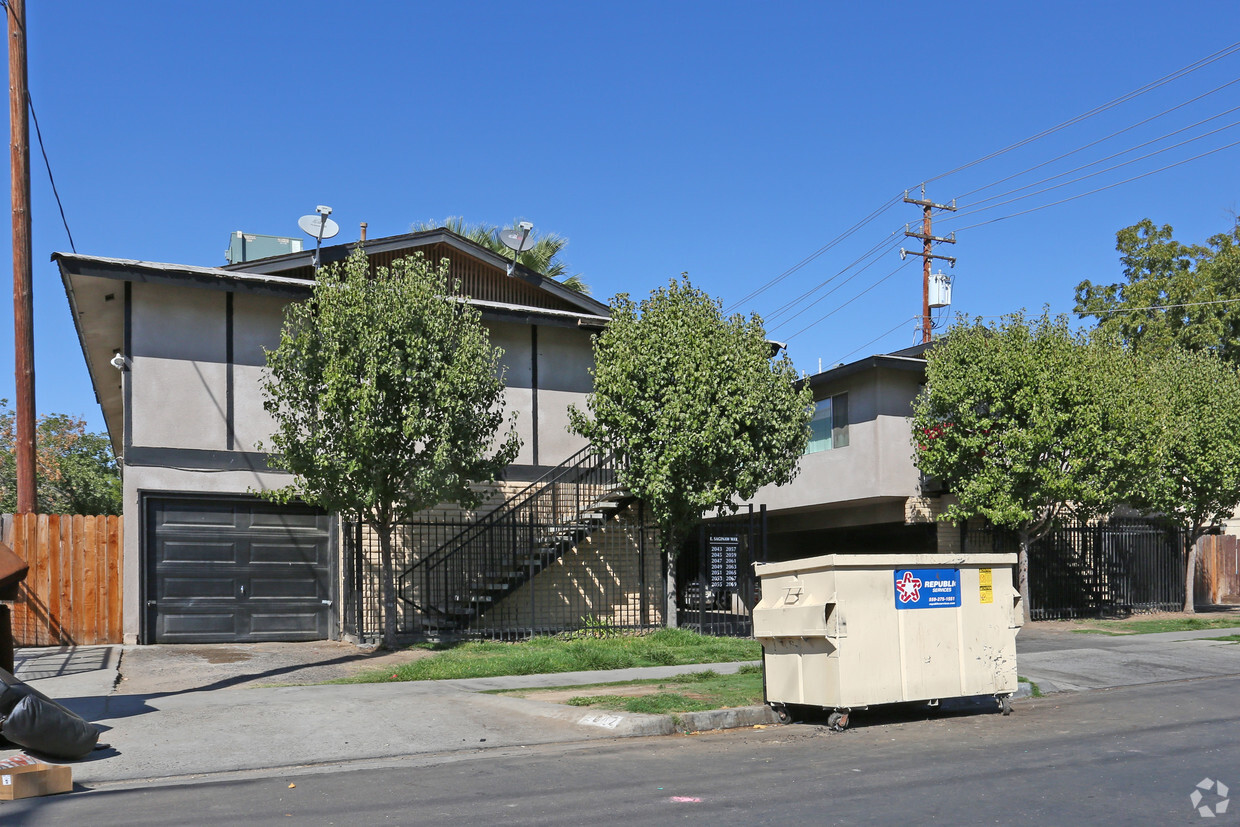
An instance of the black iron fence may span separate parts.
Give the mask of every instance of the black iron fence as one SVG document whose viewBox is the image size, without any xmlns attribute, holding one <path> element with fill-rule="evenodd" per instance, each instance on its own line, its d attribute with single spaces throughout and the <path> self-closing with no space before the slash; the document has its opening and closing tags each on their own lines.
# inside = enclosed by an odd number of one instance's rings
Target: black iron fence
<svg viewBox="0 0 1240 827">
<path fill-rule="evenodd" d="M 1160 611 L 1176 611 L 1183 606 L 1185 571 L 1180 530 L 1153 519 L 1113 519 L 1094 525 L 1069 525 L 1061 527 L 1032 544 L 1029 557 L 1030 615 L 1035 620 L 1124 615 Z M 969 528 L 966 533 L 965 552 L 988 550 L 1016 552 L 1019 545 L 1015 533 L 992 528 Z"/>
<path fill-rule="evenodd" d="M 615 461 L 586 449 L 477 520 L 431 516 L 399 527 L 395 544 L 399 632 L 405 637 L 514 639 L 581 630 L 600 635 L 615 630 L 663 626 L 665 578 L 657 537 L 646 521 L 642 506 L 617 484 Z M 346 581 L 350 592 L 345 602 L 346 631 L 362 639 L 374 638 L 382 628 L 377 539 L 360 526 L 346 525 Z"/>
<path fill-rule="evenodd" d="M 677 561 L 678 625 L 709 635 L 745 637 L 752 636 L 752 609 L 760 598 L 758 582 L 754 575 L 753 563 L 766 559 L 766 513 L 764 504 L 756 512 L 751 504 L 735 515 L 704 522 L 688 540 Z"/>
</svg>

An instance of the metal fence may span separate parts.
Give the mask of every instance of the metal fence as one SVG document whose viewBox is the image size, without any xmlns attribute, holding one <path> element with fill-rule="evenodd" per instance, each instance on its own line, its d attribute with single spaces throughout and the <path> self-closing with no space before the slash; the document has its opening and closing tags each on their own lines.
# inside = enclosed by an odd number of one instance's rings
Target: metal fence
<svg viewBox="0 0 1240 827">
<path fill-rule="evenodd" d="M 394 543 L 400 635 L 415 638 L 516 639 L 583 630 L 596 634 L 664 626 L 665 577 L 656 534 L 646 521 L 643 507 L 617 485 L 615 461 L 587 449 L 477 520 L 432 516 L 400 526 Z M 349 591 L 344 603 L 347 632 L 361 639 L 374 639 L 382 629 L 377 538 L 358 524 L 346 524 L 345 582 Z"/>
<path fill-rule="evenodd" d="M 1178 610 L 1183 606 L 1185 572 L 1180 531 L 1153 519 L 1113 519 L 1096 525 L 1064 525 L 1031 545 L 1029 558 L 1030 614 L 1034 620 L 1106 616 Z M 969 529 L 966 534 L 965 551 L 990 550 L 1016 552 L 1019 546 L 1015 533 L 992 528 Z"/>
<path fill-rule="evenodd" d="M 734 515 L 703 523 L 687 543 L 677 562 L 678 625 L 707 635 L 745 637 L 752 636 L 752 609 L 760 598 L 758 581 L 754 575 L 753 563 L 766 560 L 766 509 L 764 504 L 756 512 L 751 504 L 746 509 Z"/>
</svg>

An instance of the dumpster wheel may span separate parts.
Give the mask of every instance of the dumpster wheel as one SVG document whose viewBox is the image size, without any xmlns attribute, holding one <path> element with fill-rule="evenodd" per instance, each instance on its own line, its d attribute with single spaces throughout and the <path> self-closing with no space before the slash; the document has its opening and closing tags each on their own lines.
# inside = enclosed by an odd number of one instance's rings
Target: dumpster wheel
<svg viewBox="0 0 1240 827">
<path fill-rule="evenodd" d="M 841 732 L 847 729 L 849 722 L 849 710 L 835 710 L 828 717 L 828 726 L 832 731 Z"/>
<path fill-rule="evenodd" d="M 998 701 L 1002 715 L 1007 716 L 1012 713 L 1011 697 L 1009 694 L 1004 696 L 996 696 L 996 700 Z"/>
<path fill-rule="evenodd" d="M 786 706 L 781 703 L 771 703 L 770 706 L 775 713 L 780 724 L 788 724 L 792 722 L 792 717 Z"/>
</svg>

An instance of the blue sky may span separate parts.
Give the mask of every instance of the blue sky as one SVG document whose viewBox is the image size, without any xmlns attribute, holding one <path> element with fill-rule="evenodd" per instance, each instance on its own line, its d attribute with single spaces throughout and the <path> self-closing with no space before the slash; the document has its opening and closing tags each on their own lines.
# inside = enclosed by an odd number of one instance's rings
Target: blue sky
<svg viewBox="0 0 1240 827">
<path fill-rule="evenodd" d="M 902 191 L 1076 117 L 1232 45 L 1240 11 L 1233 2 L 1041 3 L 1018 12 L 1001 3 L 577 3 L 247 2 L 33 3 L 28 13 L 30 89 L 71 231 L 79 253 L 204 265 L 221 265 L 231 231 L 297 235 L 296 218 L 328 203 L 348 242 L 366 220 L 371 238 L 407 232 L 411 223 L 454 216 L 498 225 L 522 217 L 570 239 L 564 256 L 603 301 L 623 290 L 640 297 L 682 272 L 729 307 L 811 255 Z M 1198 242 L 1229 227 L 1240 204 L 1240 145 L 1152 174 L 1147 173 L 1240 140 L 1236 126 L 1138 162 L 1053 190 L 969 215 L 967 205 L 1185 129 L 1177 135 L 1036 187 L 1050 186 L 1240 121 L 1240 83 L 1212 92 L 1240 75 L 1239 51 L 1051 135 L 929 184 L 927 194 L 939 203 L 959 198 L 960 218 L 936 224 L 936 234 L 956 229 L 953 311 L 990 317 L 1022 308 L 1070 311 L 1076 283 L 1120 280 L 1113 233 L 1145 217 L 1173 225 L 1180 240 Z M 900 203 L 738 309 L 760 312 L 803 371 L 913 344 L 920 306 L 919 262 L 897 269 L 903 224 L 920 220 L 919 209 Z M 32 154 L 38 411 L 80 414 L 103 428 L 50 253 L 69 247 L 36 145 Z M 0 364 L 12 365 L 12 320 L 0 328 Z M 846 267 L 877 245 L 890 245 L 866 270 Z M 12 400 L 13 372 L 0 370 L 0 395 Z M 1136 176 L 1143 178 L 1084 197 L 1072 197 Z M 1201 95 L 1206 96 L 1142 125 L 1133 125 Z M 968 194 L 1050 160 L 1025 176 Z M 1014 215 L 1067 197 L 1065 204 Z"/>
</svg>

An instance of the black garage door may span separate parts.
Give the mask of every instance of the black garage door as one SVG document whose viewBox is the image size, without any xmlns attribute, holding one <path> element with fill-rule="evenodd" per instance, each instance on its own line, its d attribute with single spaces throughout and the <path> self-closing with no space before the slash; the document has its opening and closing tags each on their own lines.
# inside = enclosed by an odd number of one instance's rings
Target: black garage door
<svg viewBox="0 0 1240 827">
<path fill-rule="evenodd" d="M 160 643 L 246 642 L 316 640 L 328 637 L 331 590 L 328 517 L 314 509 L 257 502 L 252 500 L 148 499 L 146 544 L 148 579 L 146 641 Z"/>
</svg>

